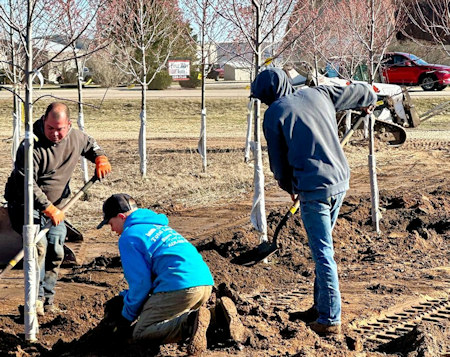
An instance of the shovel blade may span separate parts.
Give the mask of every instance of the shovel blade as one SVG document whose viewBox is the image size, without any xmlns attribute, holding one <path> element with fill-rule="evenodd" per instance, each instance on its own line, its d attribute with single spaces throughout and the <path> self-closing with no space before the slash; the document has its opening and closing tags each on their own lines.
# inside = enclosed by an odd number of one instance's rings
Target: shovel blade
<svg viewBox="0 0 450 357">
<path fill-rule="evenodd" d="M 243 253 L 236 257 L 231 260 L 231 263 L 244 266 L 253 266 L 274 254 L 278 249 L 277 244 L 266 242 L 264 242 L 255 248 Z"/>
</svg>

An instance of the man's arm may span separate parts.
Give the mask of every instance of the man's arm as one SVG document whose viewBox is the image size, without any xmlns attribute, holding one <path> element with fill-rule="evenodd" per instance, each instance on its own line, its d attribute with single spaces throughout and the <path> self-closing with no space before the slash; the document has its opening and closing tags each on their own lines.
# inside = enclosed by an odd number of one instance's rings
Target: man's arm
<svg viewBox="0 0 450 357">
<path fill-rule="evenodd" d="M 377 96 L 372 87 L 366 83 L 353 83 L 346 86 L 322 86 L 316 87 L 318 91 L 323 91 L 327 93 L 334 105 L 336 111 L 339 111 L 351 109 L 359 109 L 369 107 L 376 104 Z"/>
<path fill-rule="evenodd" d="M 38 185 L 37 180 L 39 169 L 39 159 L 36 155 L 36 153 L 33 153 L 33 187 L 34 201 L 35 209 L 39 210 L 43 210 L 51 205 L 51 203 L 45 194 Z M 15 187 L 18 191 L 22 193 L 22 199 L 24 196 L 24 183 L 25 179 L 24 164 L 24 143 L 22 143 L 18 149 L 16 155 L 16 159 L 14 169 L 14 183 Z"/>
<path fill-rule="evenodd" d="M 283 133 L 280 121 L 266 112 L 263 128 L 265 137 L 267 142 L 270 166 L 275 178 L 282 189 L 291 194 L 293 193 L 292 180 L 293 172 L 288 160 L 288 148 Z"/>
<path fill-rule="evenodd" d="M 82 154 L 87 159 L 96 164 L 96 174 L 98 178 L 103 178 L 111 172 L 111 165 L 107 157 L 104 152 L 95 140 L 95 139 L 84 133 L 83 132 L 85 143 Z"/>
<path fill-rule="evenodd" d="M 46 195 L 41 189 L 38 184 L 37 179 L 40 166 L 40 159 L 34 151 L 33 156 L 33 187 L 34 209 L 42 211 L 46 216 L 50 218 L 55 226 L 61 223 L 64 219 L 64 213 L 51 203 Z M 8 187 L 8 200 L 13 199 L 12 195 L 16 195 L 20 201 L 24 200 L 25 195 L 24 190 L 25 173 L 24 170 L 24 145 L 23 142 L 17 151 L 16 156 L 15 167 L 12 176 L 8 181 L 8 185 L 12 185 L 15 187 Z"/>
<path fill-rule="evenodd" d="M 133 321 L 138 315 L 149 294 L 152 287 L 151 276 L 151 267 L 145 259 L 142 250 L 146 250 L 139 238 L 124 233 L 119 240 L 119 247 L 123 270 L 126 279 L 128 283 L 129 289 L 120 294 L 124 297 L 124 306 L 121 314 L 128 320 Z"/>
</svg>

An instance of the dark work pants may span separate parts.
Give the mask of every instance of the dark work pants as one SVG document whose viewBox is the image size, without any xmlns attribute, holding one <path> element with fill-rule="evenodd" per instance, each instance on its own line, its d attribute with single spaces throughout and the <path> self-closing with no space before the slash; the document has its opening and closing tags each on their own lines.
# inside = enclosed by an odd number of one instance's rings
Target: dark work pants
<svg viewBox="0 0 450 357">
<path fill-rule="evenodd" d="M 59 272 L 60 266 L 64 258 L 64 249 L 63 247 L 67 233 L 67 230 L 64 221 L 57 226 L 52 225 L 46 235 L 40 239 L 36 246 L 38 254 L 38 264 L 40 276 L 38 299 L 43 301 L 47 304 L 54 304 L 55 287 Z M 21 204 L 8 203 L 8 211 L 12 226 L 15 231 L 22 235 L 24 216 L 24 206 Z M 39 211 L 34 210 L 34 224 L 44 227 L 48 219 L 46 216 L 42 215 Z"/>
</svg>

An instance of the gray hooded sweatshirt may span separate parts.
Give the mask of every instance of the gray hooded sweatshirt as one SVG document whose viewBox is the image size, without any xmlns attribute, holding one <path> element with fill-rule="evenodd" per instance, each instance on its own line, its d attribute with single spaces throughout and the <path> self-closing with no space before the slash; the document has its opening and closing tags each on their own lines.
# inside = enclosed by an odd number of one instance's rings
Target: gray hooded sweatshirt
<svg viewBox="0 0 450 357">
<path fill-rule="evenodd" d="M 286 74 L 280 69 L 267 69 L 259 74 L 252 85 L 252 96 L 259 99 L 269 107 L 265 113 L 263 125 L 264 132 L 268 147 L 270 166 L 275 178 L 283 189 L 292 194 L 299 194 L 301 201 L 325 199 L 349 189 L 350 170 L 344 153 L 339 141 L 336 117 L 336 112 L 349 109 L 358 109 L 372 105 L 376 103 L 377 97 L 370 85 L 363 83 L 357 83 L 346 86 L 321 86 L 303 89 L 293 92 Z"/>
</svg>

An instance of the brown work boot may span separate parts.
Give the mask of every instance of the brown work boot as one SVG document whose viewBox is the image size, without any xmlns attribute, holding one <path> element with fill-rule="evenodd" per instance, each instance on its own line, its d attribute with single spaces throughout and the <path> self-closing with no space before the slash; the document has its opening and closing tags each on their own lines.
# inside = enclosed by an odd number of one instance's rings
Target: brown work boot
<svg viewBox="0 0 450 357">
<path fill-rule="evenodd" d="M 292 321 L 300 320 L 306 323 L 308 323 L 316 321 L 319 316 L 317 309 L 314 306 L 305 311 L 299 311 L 293 312 L 289 314 L 289 320 Z"/>
<path fill-rule="evenodd" d="M 189 355 L 197 356 L 206 351 L 207 347 L 207 342 L 206 333 L 210 322 L 211 316 L 210 311 L 204 307 L 199 307 L 201 308 L 197 311 L 197 315 L 194 322 L 194 326 L 193 331 L 187 350 Z"/>
<path fill-rule="evenodd" d="M 43 301 L 39 300 L 36 300 L 36 312 L 37 316 L 45 316 L 44 307 Z"/>
<path fill-rule="evenodd" d="M 308 325 L 312 331 L 316 332 L 319 336 L 323 336 L 335 334 L 338 335 L 341 333 L 341 326 L 340 324 L 336 325 L 327 325 L 319 323 L 316 321 L 309 323 Z"/>
<path fill-rule="evenodd" d="M 240 319 L 238 314 L 237 309 L 234 303 L 229 297 L 224 296 L 220 298 L 217 306 L 221 311 L 218 313 L 222 313 L 223 318 L 224 318 L 228 328 L 230 336 L 229 336 L 232 340 L 236 342 L 243 343 L 245 338 L 245 330 L 243 325 Z"/>
<path fill-rule="evenodd" d="M 54 304 L 44 304 L 44 311 L 49 313 L 56 314 L 62 313 L 63 311 L 58 307 Z"/>
</svg>

